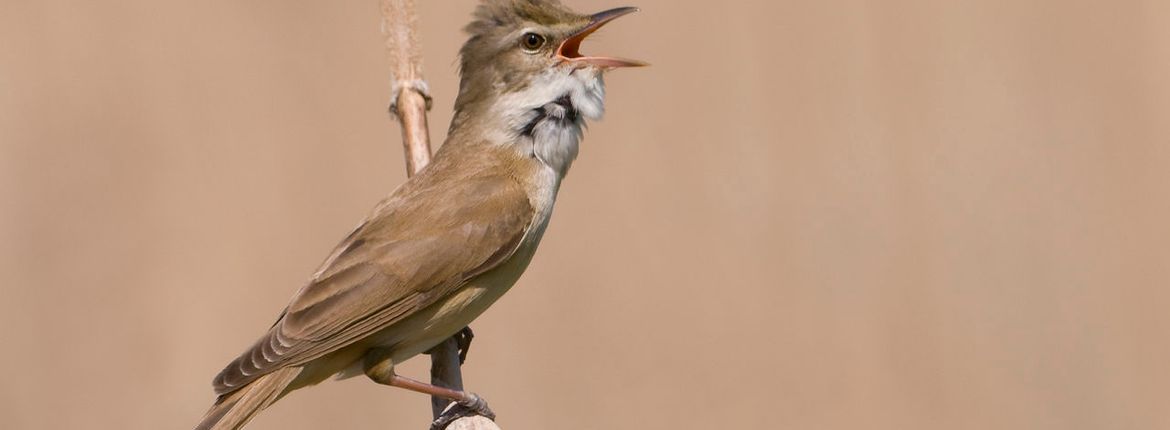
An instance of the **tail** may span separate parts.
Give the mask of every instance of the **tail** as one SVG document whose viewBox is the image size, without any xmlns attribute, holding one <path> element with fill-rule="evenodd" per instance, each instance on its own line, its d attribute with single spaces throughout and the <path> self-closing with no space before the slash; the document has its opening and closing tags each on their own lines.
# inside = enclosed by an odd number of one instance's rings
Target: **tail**
<svg viewBox="0 0 1170 430">
<path fill-rule="evenodd" d="M 272 372 L 261 377 L 235 391 L 221 396 L 205 415 L 195 430 L 237 430 L 241 428 L 257 414 L 278 399 L 301 371 L 301 367 L 286 367 Z"/>
</svg>

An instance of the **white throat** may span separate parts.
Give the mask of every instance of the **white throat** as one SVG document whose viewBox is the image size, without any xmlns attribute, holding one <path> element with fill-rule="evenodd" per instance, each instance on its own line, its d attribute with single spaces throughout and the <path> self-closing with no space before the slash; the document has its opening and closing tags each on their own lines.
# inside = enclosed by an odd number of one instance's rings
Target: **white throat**
<svg viewBox="0 0 1170 430">
<path fill-rule="evenodd" d="M 526 88 L 502 96 L 497 103 L 495 111 L 503 114 L 509 131 L 506 140 L 528 155 L 536 158 L 557 173 L 558 179 L 563 177 L 577 156 L 585 120 L 596 120 L 601 118 L 604 112 L 604 84 L 599 70 L 592 68 L 583 68 L 570 71 L 554 68 L 535 78 Z"/>
</svg>

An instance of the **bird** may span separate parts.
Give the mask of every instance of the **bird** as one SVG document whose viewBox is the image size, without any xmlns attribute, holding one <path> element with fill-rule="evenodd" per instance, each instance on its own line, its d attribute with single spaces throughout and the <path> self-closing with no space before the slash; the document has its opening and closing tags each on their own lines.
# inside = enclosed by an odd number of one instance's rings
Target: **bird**
<svg viewBox="0 0 1170 430">
<path fill-rule="evenodd" d="M 217 375 L 212 383 L 217 398 L 195 429 L 200 430 L 240 429 L 269 405 L 292 391 L 335 378 L 365 375 L 376 383 L 446 398 L 485 416 L 494 416 L 481 396 L 417 381 L 395 373 L 394 367 L 458 333 L 514 285 L 530 263 L 548 225 L 561 184 L 577 156 L 586 121 L 600 120 L 604 112 L 604 74 L 618 68 L 645 66 L 642 61 L 581 54 L 581 41 L 610 21 L 638 10 L 628 6 L 591 14 L 578 14 L 555 0 L 481 0 L 465 30 L 469 37 L 460 50 L 460 83 L 448 136 L 431 163 L 388 195 L 333 251 L 293 298 L 268 331 Z"/>
</svg>

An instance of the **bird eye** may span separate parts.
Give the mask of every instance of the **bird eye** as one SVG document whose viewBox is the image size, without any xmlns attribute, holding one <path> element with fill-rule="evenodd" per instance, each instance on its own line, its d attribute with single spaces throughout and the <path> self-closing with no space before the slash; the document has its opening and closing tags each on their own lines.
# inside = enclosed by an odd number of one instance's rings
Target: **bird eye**
<svg viewBox="0 0 1170 430">
<path fill-rule="evenodd" d="M 528 51 L 534 51 L 540 48 L 544 45 L 545 41 L 544 37 L 538 34 L 529 32 L 524 34 L 521 39 L 521 44 L 524 49 Z"/>
</svg>

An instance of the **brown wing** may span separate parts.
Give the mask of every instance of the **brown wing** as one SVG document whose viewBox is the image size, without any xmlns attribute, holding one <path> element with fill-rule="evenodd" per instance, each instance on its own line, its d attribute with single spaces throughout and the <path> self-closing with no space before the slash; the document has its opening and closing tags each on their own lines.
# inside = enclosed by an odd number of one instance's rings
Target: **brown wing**
<svg viewBox="0 0 1170 430">
<path fill-rule="evenodd" d="M 307 286 L 301 289 L 275 324 L 254 346 L 227 366 L 213 382 L 217 394 L 228 393 L 262 375 L 284 366 L 301 364 L 353 343 L 422 309 L 455 290 L 469 278 L 490 269 L 508 258 L 521 242 L 535 215 L 525 192 L 509 177 L 492 176 L 464 179 L 433 185 L 412 181 L 381 204 L 370 218 L 364 222 L 340 244 Z"/>
</svg>

